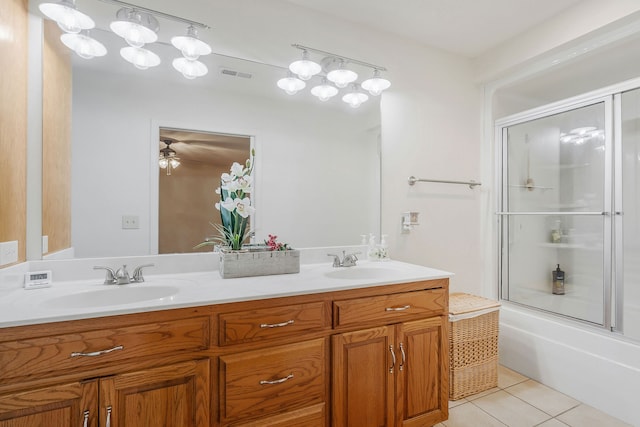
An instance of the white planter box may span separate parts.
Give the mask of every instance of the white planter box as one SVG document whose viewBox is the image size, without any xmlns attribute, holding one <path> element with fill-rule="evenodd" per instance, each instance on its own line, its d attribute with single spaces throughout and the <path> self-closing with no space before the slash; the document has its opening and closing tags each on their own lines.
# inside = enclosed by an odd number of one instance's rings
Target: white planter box
<svg viewBox="0 0 640 427">
<path fill-rule="evenodd" d="M 219 271 L 222 278 L 231 278 L 257 276 L 295 273 L 299 273 L 300 269 L 300 253 L 298 250 L 276 251 L 264 251 L 236 252 L 221 252 L 220 256 Z"/>
</svg>

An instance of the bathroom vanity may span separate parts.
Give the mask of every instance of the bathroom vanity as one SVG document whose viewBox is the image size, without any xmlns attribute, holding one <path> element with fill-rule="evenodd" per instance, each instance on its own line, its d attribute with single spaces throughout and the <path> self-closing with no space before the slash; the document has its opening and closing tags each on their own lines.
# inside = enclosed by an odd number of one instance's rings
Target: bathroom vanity
<svg viewBox="0 0 640 427">
<path fill-rule="evenodd" d="M 448 418 L 448 291 L 450 273 L 393 261 L 386 263 L 366 263 L 347 269 L 334 269 L 327 265 L 303 265 L 299 274 L 223 280 L 214 272 L 148 278 L 147 283 L 125 286 L 71 283 L 33 291 L 16 289 L 1 300 L 0 331 L 0 425 L 97 426 L 119 427 L 153 425 L 182 426 L 430 426 Z M 144 300 L 128 289 L 122 295 L 136 301 L 111 305 L 126 286 L 146 287 L 152 295 L 159 288 L 178 291 L 170 296 Z M 94 297 L 96 307 L 80 307 Z"/>
</svg>

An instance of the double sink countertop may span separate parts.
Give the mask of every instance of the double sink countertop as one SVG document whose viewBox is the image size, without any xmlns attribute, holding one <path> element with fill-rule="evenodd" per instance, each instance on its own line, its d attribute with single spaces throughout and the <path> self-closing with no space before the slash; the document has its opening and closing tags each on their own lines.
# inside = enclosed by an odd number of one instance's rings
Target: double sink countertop
<svg viewBox="0 0 640 427">
<path fill-rule="evenodd" d="M 153 275 L 145 273 L 145 282 L 122 285 L 105 285 L 100 279 L 90 279 L 54 282 L 50 288 L 32 289 L 16 288 L 4 293 L 0 299 L 0 328 L 161 310 L 310 294 L 453 277 L 453 273 L 397 261 L 372 262 L 360 260 L 355 267 L 334 268 L 326 262 L 321 264 L 301 264 L 300 273 L 227 279 L 222 279 L 217 270 L 203 272 Z"/>
</svg>

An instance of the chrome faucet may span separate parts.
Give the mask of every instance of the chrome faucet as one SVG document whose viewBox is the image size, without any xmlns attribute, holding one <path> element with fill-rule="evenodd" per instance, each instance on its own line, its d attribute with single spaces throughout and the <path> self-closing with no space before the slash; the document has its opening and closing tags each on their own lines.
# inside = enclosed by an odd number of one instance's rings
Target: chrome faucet
<svg viewBox="0 0 640 427">
<path fill-rule="evenodd" d="M 126 265 L 124 265 L 116 271 L 109 267 L 99 266 L 94 266 L 94 270 L 101 269 L 106 270 L 106 275 L 104 283 L 106 285 L 110 285 L 114 284 L 121 285 L 132 283 L 140 283 L 145 281 L 142 273 L 142 269 L 148 267 L 154 266 L 154 264 L 145 264 L 137 267 L 134 271 L 132 277 L 127 270 Z"/>
<path fill-rule="evenodd" d="M 341 261 L 339 256 L 334 254 L 327 254 L 327 256 L 334 257 L 333 262 L 333 267 L 350 267 L 355 266 L 358 259 L 356 255 L 360 253 L 359 252 L 347 254 L 344 253 L 347 251 L 343 251 L 343 258 Z"/>
</svg>

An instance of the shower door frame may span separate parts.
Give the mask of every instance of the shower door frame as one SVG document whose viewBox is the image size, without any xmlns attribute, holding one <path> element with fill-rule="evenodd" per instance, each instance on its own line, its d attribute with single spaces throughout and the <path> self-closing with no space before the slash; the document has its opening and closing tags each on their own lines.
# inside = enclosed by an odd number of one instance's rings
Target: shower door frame
<svg viewBox="0 0 640 427">
<path fill-rule="evenodd" d="M 504 300 L 533 310 L 540 311 L 601 329 L 616 331 L 622 331 L 622 275 L 621 256 L 613 257 L 621 247 L 622 221 L 615 221 L 621 214 L 621 170 L 620 166 L 621 128 L 621 112 L 620 94 L 623 90 L 615 86 L 603 90 L 564 100 L 500 119 L 495 121 L 496 175 L 497 256 L 498 295 Z M 603 236 L 602 305 L 602 324 L 514 301 L 509 300 L 509 272 L 508 219 L 510 215 L 539 214 L 530 212 L 522 213 L 505 211 L 508 199 L 507 131 L 509 127 L 600 103 L 604 104 L 604 120 L 605 140 L 603 212 L 538 212 L 542 215 L 602 215 L 604 231 Z M 640 88 L 640 78 L 636 85 Z"/>
</svg>

